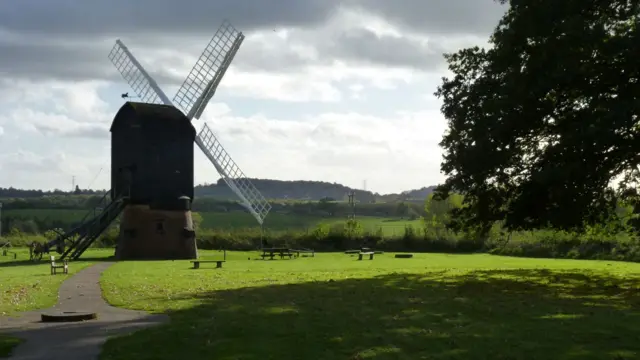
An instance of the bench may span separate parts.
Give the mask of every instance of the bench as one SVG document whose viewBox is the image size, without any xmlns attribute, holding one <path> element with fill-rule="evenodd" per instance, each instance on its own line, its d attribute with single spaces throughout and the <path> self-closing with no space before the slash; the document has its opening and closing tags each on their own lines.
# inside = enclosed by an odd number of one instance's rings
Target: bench
<svg viewBox="0 0 640 360">
<path fill-rule="evenodd" d="M 365 255 L 369 255 L 369 260 L 373 260 L 375 252 L 360 252 L 359 255 L 358 260 L 363 260 L 363 256 Z"/>
<path fill-rule="evenodd" d="M 55 262 L 55 258 L 54 256 L 50 256 L 51 266 L 51 275 L 53 275 L 57 274 L 57 269 L 63 269 L 63 274 L 68 274 L 68 263 L 67 259 L 63 260 L 63 264 L 58 264 Z"/>
<path fill-rule="evenodd" d="M 289 257 L 290 260 L 293 255 L 295 254 L 291 252 L 284 252 L 280 253 L 276 252 L 277 253 L 264 253 L 261 255 L 260 256 L 264 259 L 265 257 L 269 257 L 272 261 L 276 255 L 279 255 L 281 259 L 285 257 Z"/>
<path fill-rule="evenodd" d="M 267 257 L 271 257 L 270 258 L 272 261 L 275 255 L 275 253 L 264 253 L 259 256 L 261 256 L 263 260 Z"/>
<path fill-rule="evenodd" d="M 295 252 L 295 250 L 293 251 L 287 248 L 268 248 L 270 249 L 265 249 L 261 250 L 264 252 L 260 255 L 264 261 L 265 257 L 269 257 L 272 261 L 276 255 L 279 255 L 281 259 L 285 257 L 286 256 L 290 258 L 288 259 L 291 259 Z"/>
<path fill-rule="evenodd" d="M 315 251 L 313 250 L 302 249 L 298 250 L 297 249 L 295 250 L 290 250 L 297 256 L 295 257 L 300 257 L 300 254 L 311 254 L 311 257 L 315 257 Z"/>
<path fill-rule="evenodd" d="M 216 268 L 220 268 L 222 267 L 222 263 L 227 262 L 224 260 L 194 260 L 190 262 L 193 263 L 193 269 L 199 269 L 200 267 L 200 263 L 216 263 Z"/>
</svg>

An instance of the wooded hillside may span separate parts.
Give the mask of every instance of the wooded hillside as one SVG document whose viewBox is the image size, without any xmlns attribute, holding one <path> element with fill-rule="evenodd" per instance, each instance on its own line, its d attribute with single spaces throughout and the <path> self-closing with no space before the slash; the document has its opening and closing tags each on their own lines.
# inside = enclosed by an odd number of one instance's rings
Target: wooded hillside
<svg viewBox="0 0 640 360">
<path fill-rule="evenodd" d="M 328 198 L 340 201 L 344 199 L 350 191 L 355 191 L 357 200 L 364 203 L 379 202 L 388 202 L 410 200 L 424 200 L 433 190 L 435 186 L 425 187 L 420 189 L 406 191 L 399 194 L 381 194 L 363 190 L 350 188 L 341 184 L 317 181 L 287 181 L 264 179 L 250 179 L 253 183 L 266 198 L 272 199 L 306 200 L 317 201 L 324 198 Z M 20 198 L 24 199 L 55 195 L 92 195 L 103 194 L 106 190 L 87 190 L 78 188 L 74 191 L 68 191 L 56 190 L 52 191 L 32 190 L 25 190 L 13 188 L 0 188 L 0 199 L 15 198 Z M 236 200 L 236 197 L 221 178 L 216 184 L 199 185 L 195 187 L 195 197 L 211 197 L 223 200 Z"/>
</svg>

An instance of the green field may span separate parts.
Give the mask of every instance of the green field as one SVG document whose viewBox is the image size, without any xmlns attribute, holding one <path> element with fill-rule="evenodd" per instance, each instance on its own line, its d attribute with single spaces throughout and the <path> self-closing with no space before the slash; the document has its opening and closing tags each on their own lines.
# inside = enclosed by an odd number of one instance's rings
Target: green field
<svg viewBox="0 0 640 360">
<path fill-rule="evenodd" d="M 142 359 L 381 359 L 637 359 L 640 354 L 640 344 L 636 340 L 639 331 L 640 297 L 636 290 L 640 282 L 640 265 L 614 262 L 524 259 L 481 255 L 452 255 L 418 254 L 412 259 L 394 259 L 391 254 L 384 254 L 371 261 L 340 254 L 317 254 L 315 258 L 266 261 L 246 259 L 255 257 L 256 253 L 230 253 L 223 270 L 205 264 L 201 270 L 190 270 L 187 261 L 119 263 L 107 271 L 101 282 L 109 303 L 119 306 L 171 314 L 172 323 L 111 340 L 105 346 L 102 360 Z M 222 257 L 221 253 L 205 251 L 206 257 Z"/>
<path fill-rule="evenodd" d="M 171 323 L 109 340 L 103 349 L 102 360 L 143 359 L 387 359 L 636 359 L 640 356 L 640 345 L 637 341 L 640 311 L 640 264 L 614 262 L 515 258 L 485 255 L 414 254 L 414 259 L 395 259 L 392 254 L 377 255 L 374 260 L 358 261 L 356 257 L 337 253 L 323 253 L 291 260 L 261 261 L 255 252 L 227 252 L 227 261 L 221 270 L 205 263 L 200 270 L 192 270 L 188 261 L 135 261 L 118 263 L 106 271 L 101 280 L 105 298 L 116 306 L 171 314 Z M 56 289 L 65 276 L 48 277 L 48 264 L 14 263 L 7 257 L 0 257 L 0 311 L 8 313 L 50 306 L 55 302 Z M 91 250 L 87 251 L 84 261 L 72 263 L 72 273 L 110 254 L 111 250 Z M 16 344 L 17 339 L 0 336 L 0 357 Z M 201 251 L 201 258 L 220 259 L 223 253 L 216 251 Z M 26 259 L 27 253 L 21 249 L 19 259 Z"/>
<path fill-rule="evenodd" d="M 299 231 L 312 230 L 320 223 L 332 224 L 347 221 L 343 218 L 324 218 L 320 217 L 277 213 L 269 213 L 264 225 L 265 229 L 269 231 L 281 231 L 294 230 Z M 202 219 L 201 228 L 206 229 L 243 229 L 254 228 L 258 226 L 256 220 L 250 214 L 242 212 L 200 212 Z M 25 218 L 49 219 L 51 221 L 62 221 L 70 224 L 78 221 L 84 217 L 86 211 L 78 210 L 40 209 L 17 209 L 3 211 L 4 216 L 17 216 Z M 421 220 L 406 220 L 395 218 L 390 218 L 363 216 L 357 218 L 365 231 L 374 232 L 381 228 L 384 234 L 390 236 L 402 234 L 406 225 L 415 226 L 421 226 Z"/>
</svg>

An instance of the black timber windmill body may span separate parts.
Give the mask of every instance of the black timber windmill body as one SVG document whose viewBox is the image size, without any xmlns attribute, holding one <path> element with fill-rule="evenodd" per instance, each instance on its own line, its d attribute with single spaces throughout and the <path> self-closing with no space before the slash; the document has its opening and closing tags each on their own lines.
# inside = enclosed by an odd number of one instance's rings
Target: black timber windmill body
<svg viewBox="0 0 640 360">
<path fill-rule="evenodd" d="M 122 212 L 121 232 L 116 257 L 128 243 L 126 258 L 165 257 L 183 258 L 196 256 L 195 250 L 189 246 L 178 249 L 166 242 L 153 253 L 153 243 L 160 243 L 159 238 L 169 233 L 179 234 L 177 227 L 184 225 L 176 243 L 195 243 L 190 214 L 190 205 L 193 198 L 193 142 L 199 147 L 229 187 L 238 197 L 240 202 L 256 219 L 261 226 L 272 207 L 233 161 L 206 123 L 197 135 L 190 121 L 194 118 L 199 119 L 232 61 L 245 37 L 225 20 L 199 58 L 172 101 L 163 92 L 121 41 L 119 39 L 108 56 L 141 101 L 140 103 L 126 102 L 115 117 L 112 127 L 112 188 L 100 201 L 97 207 L 88 213 L 76 227 L 45 244 L 43 252 L 54 246 L 63 257 L 78 258 Z M 166 219 L 171 229 L 163 228 Z M 134 245 L 148 243 L 138 248 Z"/>
<path fill-rule="evenodd" d="M 184 114 L 172 106 L 142 103 L 127 102 L 120 109 L 113 120 L 111 128 L 111 189 L 100 201 L 98 205 L 83 218 L 79 225 L 44 245 L 42 251 L 47 252 L 54 245 L 63 258 L 77 259 L 108 227 L 127 208 L 137 208 L 133 215 L 135 226 L 121 227 L 119 246 L 132 251 L 115 255 L 120 258 L 191 258 L 197 255 L 190 211 L 190 206 L 194 190 L 193 144 L 196 134 L 195 128 Z M 176 223 L 177 231 L 153 231 L 158 221 L 165 223 Z M 128 243 L 133 240 L 139 243 L 132 248 Z M 141 212 L 147 216 L 140 217 Z M 121 220 L 126 224 L 127 218 Z"/>
<path fill-rule="evenodd" d="M 155 208 L 163 208 L 182 207 L 178 200 L 185 196 L 193 200 L 194 195 L 194 153 L 193 144 L 196 134 L 195 129 L 189 120 L 173 106 L 127 102 L 119 110 L 111 126 L 111 178 L 112 198 L 128 198 L 128 203 L 134 205 L 149 205 Z"/>
</svg>

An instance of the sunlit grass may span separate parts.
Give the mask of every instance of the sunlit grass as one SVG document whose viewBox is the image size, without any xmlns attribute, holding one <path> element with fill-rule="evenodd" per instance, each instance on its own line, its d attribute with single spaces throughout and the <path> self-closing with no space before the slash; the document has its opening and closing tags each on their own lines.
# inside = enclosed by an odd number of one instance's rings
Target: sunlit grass
<svg viewBox="0 0 640 360">
<path fill-rule="evenodd" d="M 108 301 L 118 306 L 172 314 L 172 323 L 108 341 L 102 359 L 212 359 L 561 359 L 633 359 L 638 357 L 640 348 L 635 336 L 638 332 L 640 265 L 614 262 L 527 259 L 479 255 L 415 254 L 414 259 L 396 259 L 389 253 L 364 261 L 342 254 L 316 254 L 315 258 L 269 261 L 251 260 L 257 253 L 228 253 L 223 269 L 205 265 L 193 271 L 187 261 L 119 263 L 106 272 L 101 283 Z M 222 252 L 204 252 L 204 257 L 222 257 Z"/>
<path fill-rule="evenodd" d="M 57 300 L 58 288 L 63 281 L 80 270 L 93 263 L 93 260 L 81 260 L 70 263 L 68 275 L 60 274 L 54 276 L 50 275 L 50 264 L 46 253 L 42 261 L 36 262 L 29 261 L 29 251 L 24 248 L 14 248 L 10 251 L 17 253 L 17 259 L 14 259 L 12 253 L 7 256 L 0 256 L 0 316 L 10 315 L 18 312 L 46 308 L 54 305 Z M 113 254 L 113 250 L 106 249 L 96 250 L 91 249 L 85 253 L 84 258 L 105 258 Z M 57 253 L 51 254 L 60 257 Z"/>
</svg>

